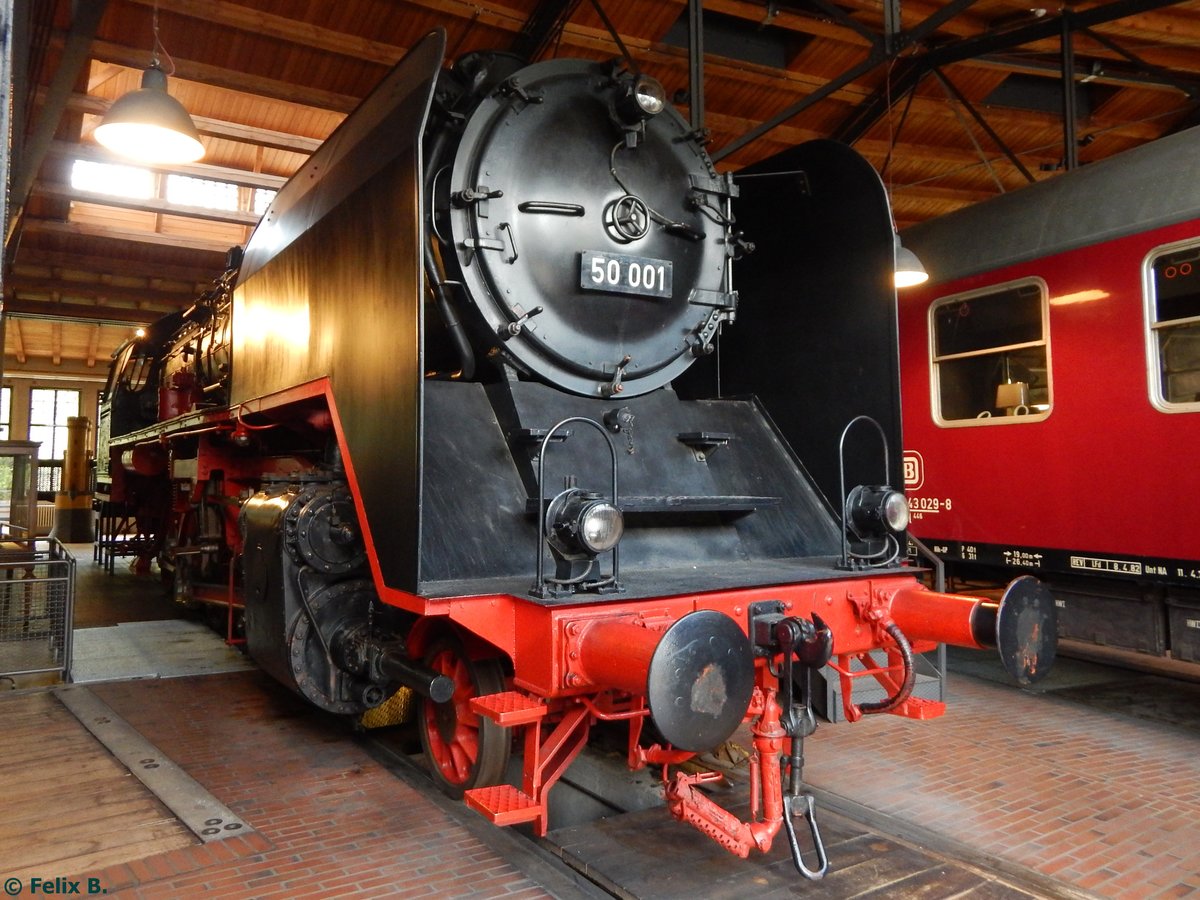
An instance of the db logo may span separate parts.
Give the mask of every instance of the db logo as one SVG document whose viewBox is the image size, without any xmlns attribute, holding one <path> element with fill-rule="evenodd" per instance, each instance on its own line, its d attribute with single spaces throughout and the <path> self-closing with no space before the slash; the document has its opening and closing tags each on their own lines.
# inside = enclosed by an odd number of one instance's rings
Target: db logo
<svg viewBox="0 0 1200 900">
<path fill-rule="evenodd" d="M 923 459 L 917 451 L 908 450 L 903 452 L 903 468 L 904 488 L 909 491 L 918 489 L 923 486 L 924 476 L 924 470 Z"/>
</svg>

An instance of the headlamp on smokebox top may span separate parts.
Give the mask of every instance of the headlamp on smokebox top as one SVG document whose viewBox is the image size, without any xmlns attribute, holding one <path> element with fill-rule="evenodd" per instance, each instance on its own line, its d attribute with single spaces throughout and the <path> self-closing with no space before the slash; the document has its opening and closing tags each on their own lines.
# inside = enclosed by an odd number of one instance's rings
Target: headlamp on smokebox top
<svg viewBox="0 0 1200 900">
<path fill-rule="evenodd" d="M 616 577 L 616 562 L 617 546 L 623 534 L 624 525 L 622 512 L 610 498 L 571 486 L 549 501 L 545 514 L 545 540 L 555 559 L 555 575 L 538 582 L 535 590 L 547 589 L 552 596 L 567 596 L 577 591 L 616 592 L 622 589 Z M 602 574 L 599 556 L 612 553 L 612 574 Z"/>
<path fill-rule="evenodd" d="M 859 485 L 852 490 L 846 499 L 845 520 L 847 529 L 858 540 L 866 542 L 882 539 L 903 533 L 909 525 L 909 509 L 907 501 L 903 493 L 883 485 Z"/>
<path fill-rule="evenodd" d="M 623 516 L 619 508 L 599 494 L 576 488 L 570 488 L 557 495 L 547 507 L 546 520 L 548 542 L 558 555 L 565 559 L 592 559 L 616 546 L 623 534 Z"/>
<path fill-rule="evenodd" d="M 659 114 L 665 109 L 667 101 L 665 88 L 657 79 L 643 74 L 626 73 L 618 77 L 617 95 L 613 101 L 613 113 L 620 124 L 627 128 L 635 128 L 647 120 Z"/>
</svg>

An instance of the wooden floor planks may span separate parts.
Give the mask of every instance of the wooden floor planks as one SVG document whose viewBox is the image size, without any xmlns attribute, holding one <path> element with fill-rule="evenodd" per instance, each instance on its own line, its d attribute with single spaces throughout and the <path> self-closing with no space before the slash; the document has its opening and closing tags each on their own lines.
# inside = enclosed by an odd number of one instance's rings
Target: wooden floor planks
<svg viewBox="0 0 1200 900">
<path fill-rule="evenodd" d="M 827 876 L 820 882 L 805 881 L 796 872 L 782 832 L 768 855 L 752 852 L 748 860 L 737 860 L 713 843 L 699 838 L 694 829 L 673 820 L 664 808 L 615 816 L 551 832 L 550 842 L 570 865 L 587 873 L 617 897 L 642 900 L 726 900 L 751 896 L 764 900 L 794 896 L 814 900 L 854 897 L 959 898 L 966 900 L 1032 900 L 1035 895 L 1009 885 L 995 877 L 886 837 L 829 811 L 817 812 L 831 864 Z M 808 853 L 807 864 L 816 864 L 802 819 L 798 836 Z M 745 815 L 746 809 L 734 806 L 735 812 Z"/>
<path fill-rule="evenodd" d="M 191 833 L 48 692 L 0 697 L 0 870 L 7 877 L 65 877 L 197 843 Z"/>
</svg>

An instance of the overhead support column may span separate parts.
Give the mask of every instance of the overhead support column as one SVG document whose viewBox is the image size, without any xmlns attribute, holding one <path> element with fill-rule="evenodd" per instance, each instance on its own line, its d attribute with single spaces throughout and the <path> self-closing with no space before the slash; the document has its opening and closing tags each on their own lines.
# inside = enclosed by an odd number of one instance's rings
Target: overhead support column
<svg viewBox="0 0 1200 900">
<path fill-rule="evenodd" d="M 902 27 L 900 8 L 900 0 L 884 0 L 883 5 L 884 26 L 883 47 L 885 55 L 890 58 L 897 54 Z"/>
<path fill-rule="evenodd" d="M 689 117 L 692 132 L 703 133 L 705 118 L 703 65 L 704 60 L 703 19 L 702 0 L 689 0 L 688 11 L 689 35 Z"/>
<path fill-rule="evenodd" d="M 530 62 L 538 60 L 560 39 L 565 26 L 579 6 L 580 0 L 540 0 L 539 4 L 529 15 L 512 44 L 512 52 Z"/>
<path fill-rule="evenodd" d="M 1077 117 L 1077 100 L 1074 73 L 1073 23 L 1071 15 L 1064 13 L 1061 18 L 1061 55 L 1063 102 L 1063 121 L 1064 143 L 1063 168 L 1068 172 L 1078 168 Z"/>
<path fill-rule="evenodd" d="M 53 142 L 55 134 L 77 78 L 90 59 L 93 41 L 108 0 L 72 3 L 72 19 L 60 60 L 50 85 L 36 125 L 27 143 L 21 144 L 20 154 L 12 159 L 10 211 L 6 225 L 5 242 L 6 260 L 11 261 L 15 248 L 17 228 L 38 172 Z M 14 146 L 24 135 L 13 135 Z"/>
</svg>

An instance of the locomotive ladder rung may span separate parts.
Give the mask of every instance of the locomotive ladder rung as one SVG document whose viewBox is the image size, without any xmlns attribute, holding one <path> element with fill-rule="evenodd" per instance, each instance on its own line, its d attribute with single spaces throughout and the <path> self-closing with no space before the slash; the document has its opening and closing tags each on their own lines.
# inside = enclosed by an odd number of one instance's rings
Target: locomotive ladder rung
<svg viewBox="0 0 1200 900">
<path fill-rule="evenodd" d="M 528 724 L 543 718 L 547 712 L 547 707 L 538 699 L 516 691 L 508 691 L 474 697 L 469 701 L 473 711 L 492 720 L 505 727 Z"/>
<path fill-rule="evenodd" d="M 506 784 L 471 789 L 464 793 L 464 799 L 468 806 L 485 816 L 494 824 L 501 826 L 520 824 L 535 821 L 543 812 L 542 807 L 532 798 L 517 788 Z"/>
</svg>

